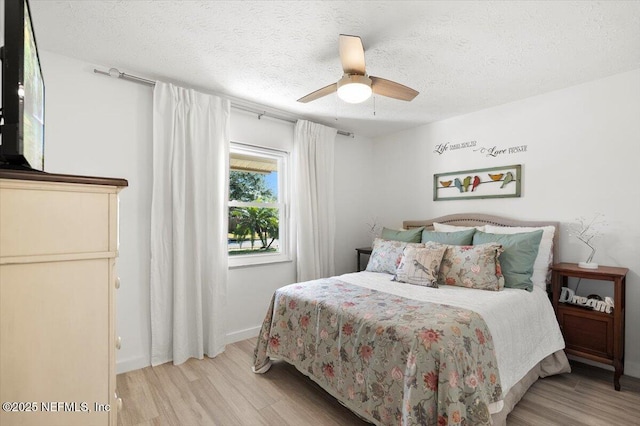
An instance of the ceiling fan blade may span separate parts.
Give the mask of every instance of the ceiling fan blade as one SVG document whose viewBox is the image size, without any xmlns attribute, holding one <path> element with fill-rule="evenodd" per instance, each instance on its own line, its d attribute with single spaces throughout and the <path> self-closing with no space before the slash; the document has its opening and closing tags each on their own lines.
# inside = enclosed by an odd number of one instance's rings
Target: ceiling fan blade
<svg viewBox="0 0 640 426">
<path fill-rule="evenodd" d="M 313 92 L 297 100 L 298 102 L 307 103 L 328 95 L 337 91 L 337 83 L 333 83 L 320 89 Z"/>
<path fill-rule="evenodd" d="M 384 96 L 406 101 L 412 101 L 419 93 L 419 92 L 401 84 L 382 78 L 371 76 L 372 84 L 372 89 L 373 93 Z"/>
<path fill-rule="evenodd" d="M 339 38 L 339 52 L 343 70 L 345 74 L 354 74 L 365 75 L 365 65 L 364 48 L 360 37 L 341 34 Z"/>
</svg>

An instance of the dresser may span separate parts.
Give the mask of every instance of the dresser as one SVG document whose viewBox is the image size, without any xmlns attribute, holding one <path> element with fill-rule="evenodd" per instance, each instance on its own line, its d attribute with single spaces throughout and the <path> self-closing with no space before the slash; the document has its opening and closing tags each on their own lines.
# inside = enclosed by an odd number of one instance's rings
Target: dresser
<svg viewBox="0 0 640 426">
<path fill-rule="evenodd" d="M 117 411 L 123 403 L 117 394 L 115 375 L 115 352 L 120 344 L 115 328 L 115 307 L 116 291 L 119 285 L 116 268 L 118 252 L 118 192 L 128 185 L 125 179 L 85 177 L 21 171 L 0 170 L 0 399 L 3 405 L 0 415 L 0 424 L 4 426 L 17 425 L 117 425 Z"/>
</svg>

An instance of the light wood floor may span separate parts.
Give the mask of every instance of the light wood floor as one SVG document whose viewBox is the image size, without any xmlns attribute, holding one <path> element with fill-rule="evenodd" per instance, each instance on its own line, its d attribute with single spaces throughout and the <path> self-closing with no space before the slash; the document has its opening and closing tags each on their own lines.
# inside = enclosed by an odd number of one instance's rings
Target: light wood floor
<svg viewBox="0 0 640 426">
<path fill-rule="evenodd" d="M 250 339 L 227 346 L 226 352 L 214 359 L 191 360 L 179 366 L 169 364 L 128 372 L 117 377 L 117 389 L 124 402 L 124 407 L 118 418 L 118 425 L 221 425 L 225 426 L 246 425 L 293 425 L 368 425 L 356 416 L 293 367 L 284 363 L 275 363 L 267 374 L 255 375 L 250 369 L 256 339 Z M 622 376 L 622 391 L 613 391 L 612 372 L 576 363 L 572 363 L 573 372 L 540 380 L 534 384 L 509 416 L 507 422 L 509 426 L 552 425 L 640 425 L 640 380 Z"/>
</svg>

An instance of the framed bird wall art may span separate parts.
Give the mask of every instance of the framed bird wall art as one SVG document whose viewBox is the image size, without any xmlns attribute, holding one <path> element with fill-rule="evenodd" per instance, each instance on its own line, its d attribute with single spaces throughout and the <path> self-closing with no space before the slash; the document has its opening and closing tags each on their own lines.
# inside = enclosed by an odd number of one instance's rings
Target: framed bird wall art
<svg viewBox="0 0 640 426">
<path fill-rule="evenodd" d="M 521 197 L 521 177 L 522 179 L 521 165 L 509 165 L 511 166 L 496 167 L 480 169 L 434 174 L 433 201 L 468 199 L 479 198 L 483 199 L 492 198 Z"/>
</svg>

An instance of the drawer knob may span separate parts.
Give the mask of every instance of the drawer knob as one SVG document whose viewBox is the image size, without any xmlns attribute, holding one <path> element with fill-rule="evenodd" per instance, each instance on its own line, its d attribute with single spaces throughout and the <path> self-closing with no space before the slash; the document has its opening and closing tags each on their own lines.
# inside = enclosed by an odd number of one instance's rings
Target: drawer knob
<svg viewBox="0 0 640 426">
<path fill-rule="evenodd" d="M 121 342 L 122 340 L 120 336 L 119 335 L 116 339 L 115 345 L 116 349 L 120 350 L 121 348 Z"/>
<path fill-rule="evenodd" d="M 121 288 L 120 287 L 121 282 L 120 277 L 116 277 L 115 284 L 115 288 L 117 289 Z"/>
</svg>

